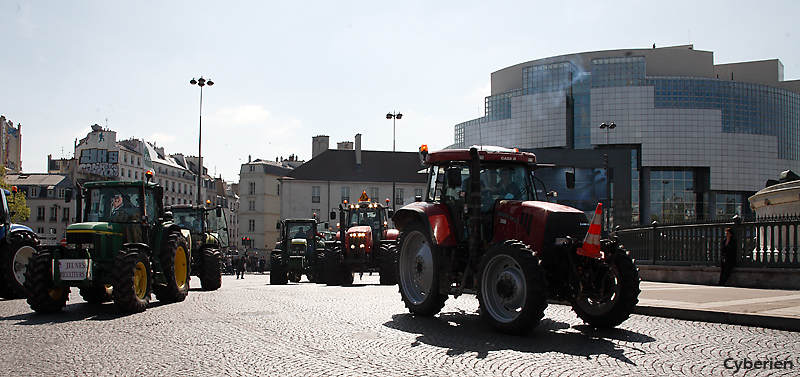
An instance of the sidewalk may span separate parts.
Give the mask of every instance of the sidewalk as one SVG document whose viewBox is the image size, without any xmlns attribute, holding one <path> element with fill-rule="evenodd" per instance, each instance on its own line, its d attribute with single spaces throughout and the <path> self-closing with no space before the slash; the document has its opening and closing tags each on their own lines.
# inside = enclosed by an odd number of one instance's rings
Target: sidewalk
<svg viewBox="0 0 800 377">
<path fill-rule="evenodd" d="M 642 281 L 640 285 L 641 292 L 638 305 L 633 312 L 637 314 L 706 322 L 751 326 L 792 331 L 800 331 L 800 291 L 742 288 Z"/>
</svg>

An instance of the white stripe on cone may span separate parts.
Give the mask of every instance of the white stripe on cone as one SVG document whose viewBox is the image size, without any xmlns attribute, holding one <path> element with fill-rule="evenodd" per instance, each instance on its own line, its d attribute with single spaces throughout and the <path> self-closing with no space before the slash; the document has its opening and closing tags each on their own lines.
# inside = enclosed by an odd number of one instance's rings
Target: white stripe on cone
<svg viewBox="0 0 800 377">
<path fill-rule="evenodd" d="M 600 234 L 601 230 L 602 212 L 602 203 L 598 203 L 595 213 L 583 244 L 576 252 L 580 255 L 596 258 L 603 258 L 603 255 L 601 251 L 600 241 L 601 237 Z"/>
</svg>

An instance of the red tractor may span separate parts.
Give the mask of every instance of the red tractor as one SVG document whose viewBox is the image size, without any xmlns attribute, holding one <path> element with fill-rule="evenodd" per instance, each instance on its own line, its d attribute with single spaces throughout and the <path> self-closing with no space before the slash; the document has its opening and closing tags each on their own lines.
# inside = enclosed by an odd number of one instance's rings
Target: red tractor
<svg viewBox="0 0 800 377">
<path fill-rule="evenodd" d="M 354 273 L 377 270 L 380 277 L 380 284 L 387 285 L 397 284 L 396 244 L 399 231 L 395 229 L 388 229 L 388 220 L 392 215 L 392 210 L 386 206 L 371 201 L 364 191 L 356 204 L 350 204 L 344 203 L 339 206 L 340 225 L 334 242 L 328 242 L 323 261 L 323 274 L 325 282 L 329 285 L 352 285 L 354 278 Z M 336 219 L 336 211 L 332 211 L 330 215 L 331 219 Z"/>
<path fill-rule="evenodd" d="M 595 243 L 582 242 L 590 225 L 584 212 L 574 208 L 545 201 L 547 194 L 537 193 L 533 171 L 538 167 L 535 154 L 497 147 L 439 151 L 428 154 L 425 145 L 420 151 L 429 169 L 428 190 L 424 199 L 401 208 L 392 217 L 400 232 L 398 250 L 399 290 L 407 309 L 415 315 L 432 316 L 440 311 L 449 295 L 458 296 L 463 293 L 477 293 L 481 315 L 497 331 L 515 334 L 529 332 L 539 323 L 549 300 L 568 302 L 579 317 L 594 327 L 614 327 L 626 320 L 638 302 L 639 280 L 637 269 L 632 260 L 616 239 L 599 239 L 599 219 L 597 215 Z M 567 187 L 574 188 L 574 174 L 567 173 Z"/>
</svg>

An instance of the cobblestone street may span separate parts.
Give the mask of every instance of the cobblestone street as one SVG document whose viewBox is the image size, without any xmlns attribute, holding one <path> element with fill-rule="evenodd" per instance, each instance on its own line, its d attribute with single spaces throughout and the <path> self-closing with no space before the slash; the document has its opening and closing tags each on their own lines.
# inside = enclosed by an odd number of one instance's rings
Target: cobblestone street
<svg viewBox="0 0 800 377">
<path fill-rule="evenodd" d="M 64 312 L 50 315 L 34 314 L 24 300 L 0 301 L 0 341 L 3 347 L 0 368 L 5 375 L 68 376 L 72 375 L 249 376 L 419 376 L 638 375 L 797 375 L 800 370 L 800 337 L 797 333 L 758 328 L 686 321 L 635 315 L 615 330 L 595 330 L 582 324 L 567 306 L 549 305 L 543 322 L 528 336 L 511 336 L 495 333 L 479 319 L 477 298 L 469 295 L 450 300 L 436 319 L 411 317 L 404 307 L 396 286 L 379 286 L 377 276 L 365 276 L 352 287 L 329 287 L 305 282 L 280 286 L 269 286 L 269 275 L 248 275 L 241 281 L 227 274 L 219 291 L 205 292 L 194 289 L 182 303 L 162 305 L 155 301 L 145 313 L 122 316 L 111 303 L 95 306 L 85 303 L 74 289 Z M 770 367 L 734 369 L 744 361 L 771 361 Z M 791 361 L 794 369 L 776 368 L 777 361 Z"/>
</svg>

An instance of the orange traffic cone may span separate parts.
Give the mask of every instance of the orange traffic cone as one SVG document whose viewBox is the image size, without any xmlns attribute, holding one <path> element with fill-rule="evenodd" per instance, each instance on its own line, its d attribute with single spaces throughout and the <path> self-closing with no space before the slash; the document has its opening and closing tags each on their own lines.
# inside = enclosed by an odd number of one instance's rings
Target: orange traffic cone
<svg viewBox="0 0 800 377">
<path fill-rule="evenodd" d="M 600 239 L 602 215 L 602 203 L 598 203 L 598 204 L 587 234 L 582 246 L 576 251 L 580 255 L 596 258 L 603 258 L 603 255 L 601 251 Z"/>
</svg>

